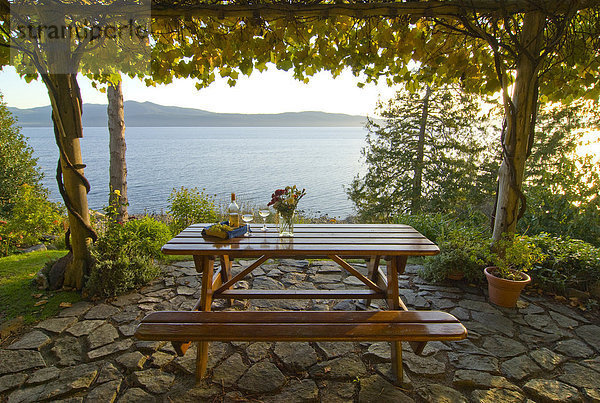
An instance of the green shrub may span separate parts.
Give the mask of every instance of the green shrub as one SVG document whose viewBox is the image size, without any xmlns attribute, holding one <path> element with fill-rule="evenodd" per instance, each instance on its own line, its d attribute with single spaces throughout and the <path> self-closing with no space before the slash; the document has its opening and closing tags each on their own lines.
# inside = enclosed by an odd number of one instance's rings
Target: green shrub
<svg viewBox="0 0 600 403">
<path fill-rule="evenodd" d="M 41 171 L 37 165 L 37 159 L 33 158 L 33 150 L 27 143 L 26 137 L 21 134 L 20 129 L 16 124 L 16 120 L 9 111 L 3 100 L 3 95 L 0 93 L 0 217 L 6 219 L 10 218 L 10 214 L 14 203 L 19 200 L 15 195 L 17 194 L 21 185 L 26 184 L 40 188 L 40 181 L 42 177 Z"/>
<path fill-rule="evenodd" d="M 492 254 L 490 248 L 491 241 L 485 232 L 474 228 L 466 227 L 457 227 L 438 237 L 438 244 L 440 248 L 440 254 L 426 258 L 424 264 L 424 268 L 420 273 L 422 277 L 429 281 L 442 281 L 446 278 L 448 274 L 462 273 L 467 281 L 478 283 L 484 279 L 483 269 L 487 266 L 492 259 Z"/>
<path fill-rule="evenodd" d="M 115 296 L 141 286 L 147 283 L 156 277 L 161 272 L 157 265 L 149 258 L 145 258 L 138 256 L 121 256 L 114 260 L 103 258 L 97 251 L 93 250 L 92 255 L 94 262 L 89 278 L 86 284 L 85 290 L 88 295 L 101 298 Z"/>
<path fill-rule="evenodd" d="M 583 241 L 566 237 L 554 237 L 547 234 L 540 234 L 530 238 L 542 251 L 543 259 L 530 270 L 534 283 L 544 290 L 561 293 L 565 293 L 567 288 L 574 288 L 586 291 L 600 280 L 600 248 L 594 246 Z"/>
<path fill-rule="evenodd" d="M 455 229 L 461 227 L 455 218 L 448 214 L 437 213 L 435 214 L 402 215 L 394 217 L 394 223 L 410 225 L 411 226 L 427 238 L 434 242 L 438 242 L 438 239 L 444 238 L 446 234 Z"/>
<path fill-rule="evenodd" d="M 100 236 L 91 250 L 93 261 L 91 272 L 86 284 L 86 291 L 90 296 L 99 297 L 108 297 L 120 294 L 143 285 L 157 276 L 161 272 L 154 259 L 160 257 L 160 249 L 171 237 L 171 233 L 167 225 L 148 217 L 123 223 L 108 221 L 106 229 Z"/>
<path fill-rule="evenodd" d="M 11 205 L 12 206 L 9 218 L 0 222 L 0 255 L 6 255 L 20 247 L 29 246 L 40 242 L 43 236 L 61 234 L 64 230 L 63 222 L 65 221 L 65 216 L 60 204 L 48 201 L 47 191 L 27 184 L 23 184 L 18 188 Z"/>
<path fill-rule="evenodd" d="M 168 213 L 172 216 L 173 220 L 171 226 L 172 233 L 177 233 L 194 223 L 210 222 L 214 222 L 218 220 L 214 198 L 195 188 L 190 189 L 182 187 L 179 190 L 173 189 L 168 199 L 169 204 Z"/>
</svg>

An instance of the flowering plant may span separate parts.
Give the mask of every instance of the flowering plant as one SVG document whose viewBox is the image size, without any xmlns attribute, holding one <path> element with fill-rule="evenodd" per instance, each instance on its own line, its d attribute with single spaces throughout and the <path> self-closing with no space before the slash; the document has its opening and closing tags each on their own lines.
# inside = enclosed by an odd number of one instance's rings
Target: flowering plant
<svg viewBox="0 0 600 403">
<path fill-rule="evenodd" d="M 305 194 L 305 189 L 300 190 L 299 191 L 295 185 L 293 186 L 288 186 L 284 189 L 278 189 L 272 194 L 272 198 L 268 205 L 273 207 L 282 216 L 287 218 L 292 216 L 296 208 L 299 201 Z"/>
</svg>

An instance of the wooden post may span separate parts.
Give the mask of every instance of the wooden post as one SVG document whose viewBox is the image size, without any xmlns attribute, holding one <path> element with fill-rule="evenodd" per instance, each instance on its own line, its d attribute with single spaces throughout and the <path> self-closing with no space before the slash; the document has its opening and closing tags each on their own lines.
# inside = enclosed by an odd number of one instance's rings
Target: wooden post
<svg viewBox="0 0 600 403">
<path fill-rule="evenodd" d="M 401 271 L 403 272 L 406 264 L 407 258 L 406 256 L 392 256 L 387 259 L 387 279 L 388 283 L 387 296 L 388 309 L 395 310 L 406 309 L 400 304 L 398 280 L 398 272 Z M 392 357 L 392 372 L 396 375 L 397 383 L 403 383 L 402 352 L 402 341 L 395 341 L 391 343 Z"/>
<path fill-rule="evenodd" d="M 194 255 L 194 260 L 197 271 L 202 272 L 201 293 L 200 305 L 198 309 L 200 311 L 211 311 L 212 299 L 213 291 L 212 286 L 214 266 L 214 256 L 198 256 Z M 196 381 L 199 382 L 204 376 L 206 372 L 208 359 L 208 342 L 198 342 L 197 350 L 196 369 Z"/>
</svg>

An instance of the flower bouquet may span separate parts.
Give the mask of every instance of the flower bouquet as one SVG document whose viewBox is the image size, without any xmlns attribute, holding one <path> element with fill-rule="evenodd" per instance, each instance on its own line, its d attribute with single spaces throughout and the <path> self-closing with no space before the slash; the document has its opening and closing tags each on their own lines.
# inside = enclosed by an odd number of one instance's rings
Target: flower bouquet
<svg viewBox="0 0 600 403">
<path fill-rule="evenodd" d="M 268 205 L 273 207 L 278 213 L 279 221 L 279 235 L 283 237 L 293 237 L 294 216 L 299 200 L 306 194 L 305 189 L 299 190 L 295 186 L 288 186 L 284 189 L 278 189 L 272 194 L 272 198 Z"/>
</svg>

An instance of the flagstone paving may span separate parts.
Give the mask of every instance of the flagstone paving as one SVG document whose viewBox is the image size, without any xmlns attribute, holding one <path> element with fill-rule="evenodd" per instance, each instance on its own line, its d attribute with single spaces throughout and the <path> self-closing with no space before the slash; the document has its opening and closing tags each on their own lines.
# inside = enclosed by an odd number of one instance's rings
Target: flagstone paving
<svg viewBox="0 0 600 403">
<path fill-rule="evenodd" d="M 190 310 L 199 296 L 200 277 L 190 261 L 163 267 L 164 277 L 136 292 L 100 303 L 80 302 L 60 312 L 56 318 L 47 319 L 16 339 L 5 341 L 0 349 L 0 402 L 16 403 L 38 401 L 87 402 L 132 402 L 173 401 L 224 402 L 247 401 L 278 402 L 406 402 L 417 401 L 440 402 L 600 402 L 600 318 L 581 312 L 542 296 L 523 296 L 517 309 L 506 309 L 489 304 L 482 289 L 458 283 L 430 285 L 417 276 L 417 266 L 408 266 L 406 274 L 400 276 L 403 297 L 411 309 L 435 309 L 447 311 L 458 317 L 469 330 L 469 339 L 459 342 L 430 342 L 421 356 L 413 354 L 408 345 L 404 346 L 405 379 L 401 386 L 392 384 L 389 343 L 344 343 L 326 342 L 304 343 L 275 343 L 255 342 L 211 343 L 208 377 L 196 386 L 194 378 L 196 348 L 192 347 L 184 357 L 177 357 L 170 343 L 139 341 L 132 338 L 136 326 L 147 312 L 162 310 Z M 330 261 L 269 261 L 236 286 L 243 288 L 306 289 L 354 288 L 358 283 Z M 226 308 L 224 301 L 216 301 L 213 309 L 247 309 L 336 310 L 363 309 L 360 301 L 235 300 L 231 308 Z M 232 270 L 237 273 L 250 262 L 236 262 Z M 354 265 L 359 271 L 366 272 L 365 265 Z M 384 301 L 374 301 L 375 305 L 385 307 Z"/>
</svg>

